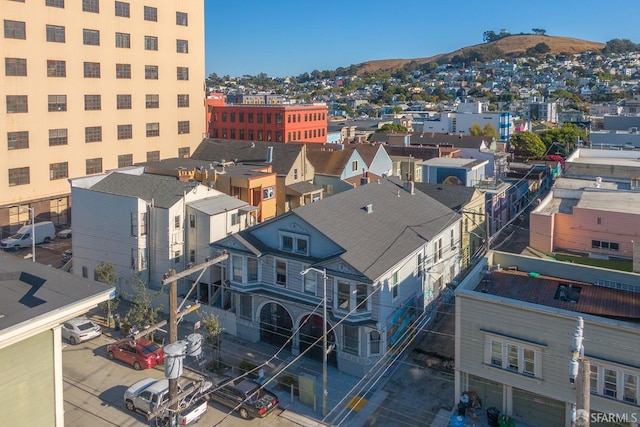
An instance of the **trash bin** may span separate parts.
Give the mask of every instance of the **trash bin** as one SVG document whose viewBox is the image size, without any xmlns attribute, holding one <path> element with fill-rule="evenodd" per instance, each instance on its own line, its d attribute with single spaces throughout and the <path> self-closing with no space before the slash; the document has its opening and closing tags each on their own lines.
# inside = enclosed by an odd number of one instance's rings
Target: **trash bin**
<svg viewBox="0 0 640 427">
<path fill-rule="evenodd" d="M 463 416 L 453 414 L 450 416 L 449 423 L 449 427 L 464 427 L 465 423 L 465 417 Z"/>
<path fill-rule="evenodd" d="M 466 414 L 466 410 L 467 404 L 466 406 L 463 402 L 459 402 L 457 406 L 457 414 L 463 416 L 467 415 Z"/>
<path fill-rule="evenodd" d="M 117 312 L 113 317 L 114 319 L 114 327 L 115 331 L 119 331 L 121 327 L 121 321 L 120 316 Z"/>
<path fill-rule="evenodd" d="M 487 420 L 489 427 L 499 427 L 499 418 L 500 412 L 497 408 L 493 407 L 489 407 L 491 408 L 487 408 L 486 412 L 487 416 Z"/>
</svg>

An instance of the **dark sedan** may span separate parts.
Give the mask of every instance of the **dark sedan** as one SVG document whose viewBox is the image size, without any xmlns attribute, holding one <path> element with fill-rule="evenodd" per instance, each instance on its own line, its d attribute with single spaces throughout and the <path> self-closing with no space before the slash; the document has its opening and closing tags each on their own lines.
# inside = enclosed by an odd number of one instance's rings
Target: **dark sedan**
<svg viewBox="0 0 640 427">
<path fill-rule="evenodd" d="M 212 401 L 216 401 L 230 408 L 237 410 L 241 418 L 245 419 L 265 417 L 277 407 L 278 403 L 278 399 L 275 394 L 265 389 L 259 384 L 247 378 L 233 378 L 224 376 L 217 379 L 215 383 L 214 388 L 210 395 Z"/>
</svg>

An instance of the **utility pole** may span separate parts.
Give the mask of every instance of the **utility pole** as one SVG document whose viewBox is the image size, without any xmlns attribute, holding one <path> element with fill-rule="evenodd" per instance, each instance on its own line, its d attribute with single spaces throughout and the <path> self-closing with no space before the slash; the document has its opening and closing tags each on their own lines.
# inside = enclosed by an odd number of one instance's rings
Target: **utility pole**
<svg viewBox="0 0 640 427">
<path fill-rule="evenodd" d="M 574 333 L 572 345 L 572 356 L 569 369 L 570 377 L 570 382 L 576 386 L 576 402 L 573 406 L 572 415 L 572 427 L 589 427 L 590 413 L 590 361 L 584 357 L 583 335 L 584 323 L 582 317 L 578 317 L 576 329 Z"/>
<path fill-rule="evenodd" d="M 162 285 L 169 284 L 169 317 L 168 321 L 169 331 L 169 344 L 175 343 L 178 339 L 178 321 L 179 319 L 177 309 L 177 284 L 179 279 L 200 271 L 205 269 L 212 265 L 222 261 L 228 258 L 228 254 L 226 252 L 215 258 L 176 274 L 170 276 L 162 281 Z M 170 425 L 175 426 L 177 422 L 176 416 L 179 402 L 176 398 L 178 395 L 178 378 L 169 378 L 169 389 L 168 400 L 171 402 L 170 409 L 171 416 Z"/>
</svg>

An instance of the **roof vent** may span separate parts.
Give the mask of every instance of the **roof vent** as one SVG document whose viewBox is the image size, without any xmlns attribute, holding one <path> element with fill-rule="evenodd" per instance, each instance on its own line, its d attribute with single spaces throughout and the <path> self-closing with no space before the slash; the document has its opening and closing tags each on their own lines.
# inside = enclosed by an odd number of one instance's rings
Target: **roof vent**
<svg viewBox="0 0 640 427">
<path fill-rule="evenodd" d="M 365 213 L 369 214 L 373 213 L 373 207 L 372 203 L 368 203 L 363 209 L 367 212 Z"/>
</svg>

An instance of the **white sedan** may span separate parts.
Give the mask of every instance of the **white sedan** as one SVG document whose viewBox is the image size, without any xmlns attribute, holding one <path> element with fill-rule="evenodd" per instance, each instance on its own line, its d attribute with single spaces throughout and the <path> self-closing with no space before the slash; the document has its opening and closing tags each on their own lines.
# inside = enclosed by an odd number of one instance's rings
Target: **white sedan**
<svg viewBox="0 0 640 427">
<path fill-rule="evenodd" d="M 62 337 L 67 339 L 73 345 L 95 338 L 101 335 L 102 331 L 101 327 L 85 317 L 78 317 L 64 322 L 61 329 Z"/>
</svg>

